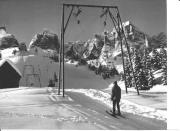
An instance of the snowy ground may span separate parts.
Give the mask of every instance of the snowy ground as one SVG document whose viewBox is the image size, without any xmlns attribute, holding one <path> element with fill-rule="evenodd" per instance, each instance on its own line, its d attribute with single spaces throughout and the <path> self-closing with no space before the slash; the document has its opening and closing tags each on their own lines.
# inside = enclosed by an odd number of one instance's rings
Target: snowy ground
<svg viewBox="0 0 180 131">
<path fill-rule="evenodd" d="M 0 107 L 0 127 L 3 129 L 104 129 L 100 127 L 95 123 L 82 114 L 71 105 L 73 101 L 71 98 L 66 95 L 65 95 L 64 99 L 62 96 L 58 96 L 58 95 L 51 92 L 53 91 L 49 88 L 38 88 L 20 87 L 19 89 L 17 88 L 13 90 L 1 90 L 0 101 L 1 106 Z"/>
<path fill-rule="evenodd" d="M 114 118 L 106 113 L 105 110 L 109 109 L 106 105 L 102 103 L 99 99 L 107 99 L 102 97 L 106 95 L 106 92 L 104 95 L 103 92 L 92 89 L 91 88 L 88 92 L 80 89 L 67 89 L 64 99 L 62 95 L 58 96 L 56 88 L 49 88 L 47 87 L 43 88 L 21 87 L 13 90 L 11 89 L 5 89 L 1 90 L 0 94 L 0 127 L 3 129 L 64 129 L 68 130 L 77 129 L 77 130 L 82 129 L 91 130 L 89 129 L 108 130 L 106 129 L 112 130 L 143 129 L 166 129 L 166 123 L 155 119 L 151 119 L 135 115 L 122 111 L 123 116 L 118 118 Z M 81 93 L 77 92 L 72 92 L 80 90 Z M 90 98 L 92 94 L 94 99 Z M 83 95 L 83 91 L 88 93 L 84 93 Z M 126 104 L 128 107 L 131 106 Z M 99 95 L 102 94 L 102 96 Z"/>
<path fill-rule="evenodd" d="M 145 117 L 154 118 L 160 120 L 162 120 L 166 122 L 167 120 L 167 114 L 166 116 L 167 111 L 160 110 L 156 110 L 156 109 L 145 106 L 139 105 L 129 101 L 125 99 L 122 99 L 120 104 L 121 108 L 122 111 L 125 112 L 136 114 L 136 115 L 140 115 Z M 67 91 L 74 92 L 82 93 L 86 95 L 87 96 L 88 96 L 93 99 L 98 100 L 107 105 L 111 108 L 112 108 L 112 103 L 110 99 L 110 94 L 108 93 L 106 93 L 102 91 L 94 89 L 67 89 Z"/>
<path fill-rule="evenodd" d="M 132 113 L 138 115 L 144 116 L 145 117 L 154 118 L 160 120 L 167 121 L 167 114 L 166 116 L 167 111 L 165 110 L 158 110 L 154 108 L 149 108 L 151 107 L 144 106 L 137 104 L 134 103 L 128 100 L 124 99 L 122 99 L 128 95 L 123 93 L 121 103 L 120 102 L 121 107 L 121 110 L 124 112 Z M 107 89 L 109 90 L 110 88 L 102 90 L 94 89 L 66 89 L 67 92 L 74 92 L 81 93 L 91 98 L 99 101 L 107 105 L 111 108 L 112 108 L 112 104 L 110 98 L 110 94 L 105 92 Z M 56 92 L 52 92 L 53 88 L 49 87 L 48 90 L 50 93 L 51 91 L 51 95 L 55 95 L 58 93 Z M 18 90 L 16 89 L 4 89 L 4 91 L 8 92 L 9 91 Z M 20 87 L 19 90 L 23 89 L 27 89 L 29 87 Z M 0 92 L 1 93 L 3 91 L 3 88 Z M 53 98 L 53 97 L 51 98 L 56 99 L 58 98 Z M 133 89 L 132 91 L 134 91 Z M 160 89 L 159 91 L 161 91 Z M 152 92 L 154 92 L 153 90 Z"/>
</svg>

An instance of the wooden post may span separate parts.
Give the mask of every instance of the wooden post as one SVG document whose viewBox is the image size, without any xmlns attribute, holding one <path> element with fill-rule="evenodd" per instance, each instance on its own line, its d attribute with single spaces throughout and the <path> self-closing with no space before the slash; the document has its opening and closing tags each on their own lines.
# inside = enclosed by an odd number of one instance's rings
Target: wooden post
<svg viewBox="0 0 180 131">
<path fill-rule="evenodd" d="M 58 95 L 60 95 L 60 90 L 62 81 L 61 76 L 62 78 L 61 74 L 62 76 L 62 42 L 63 36 L 62 38 L 63 31 L 63 27 L 64 29 L 62 22 L 61 25 L 61 36 L 60 41 L 61 39 L 60 43 L 59 52 L 59 81 L 58 85 L 59 85 L 58 91 Z M 63 17 L 62 18 L 63 20 Z M 61 21 L 62 21 L 62 20 L 61 19 Z"/>
<path fill-rule="evenodd" d="M 122 28 L 122 32 L 124 32 L 122 33 L 124 37 L 125 42 L 127 47 L 128 55 L 130 61 L 131 69 L 132 67 L 133 76 L 135 83 L 135 88 L 137 89 L 137 93 L 139 96 L 139 89 L 138 89 L 135 77 L 135 75 L 132 63 L 131 56 L 129 49 L 129 46 L 126 39 L 126 36 L 125 36 L 122 23 L 120 15 L 118 8 L 116 8 L 118 13 L 118 17 L 117 15 L 118 19 L 118 21 L 119 21 Z M 119 28 L 119 25 L 118 26 Z"/>
<path fill-rule="evenodd" d="M 63 98 L 64 96 L 64 89 L 65 85 L 64 78 L 64 5 L 63 3 L 63 8 L 62 21 L 62 28 L 63 26 L 62 31 L 62 84 L 63 94 Z"/>
<path fill-rule="evenodd" d="M 118 30 L 115 24 L 114 18 L 113 17 L 110 11 L 109 10 L 109 15 L 113 23 L 117 33 L 118 33 L 118 35 L 120 39 L 121 50 L 122 56 L 123 68 L 125 83 L 126 93 L 128 93 L 127 86 L 126 74 L 125 67 L 124 57 L 124 53 L 122 45 L 122 40 L 120 32 L 119 21 L 118 19 L 118 24 L 117 22 L 118 26 Z"/>
</svg>

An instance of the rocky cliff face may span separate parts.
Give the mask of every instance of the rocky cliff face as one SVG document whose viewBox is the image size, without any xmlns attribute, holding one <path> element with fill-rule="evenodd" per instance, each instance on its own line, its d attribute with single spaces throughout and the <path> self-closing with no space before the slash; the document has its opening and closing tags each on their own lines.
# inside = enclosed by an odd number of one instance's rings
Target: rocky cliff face
<svg viewBox="0 0 180 131">
<path fill-rule="evenodd" d="M 86 49 L 83 55 L 83 57 L 90 60 L 91 59 L 95 59 L 99 58 L 99 57 L 101 53 L 101 51 L 104 45 L 103 37 L 101 35 L 97 34 L 96 34 L 92 40 L 88 40 L 85 44 L 84 47 L 85 45 Z"/>
<path fill-rule="evenodd" d="M 12 47 L 18 47 L 19 45 L 19 44 L 17 40 L 14 35 L 10 34 L 9 34 L 5 32 L 1 33 L 3 32 L 0 32 L 0 49 L 4 49 Z"/>
<path fill-rule="evenodd" d="M 120 31 L 121 33 L 121 39 L 118 35 L 114 27 L 111 32 L 106 32 L 99 34 L 95 34 L 93 39 L 89 39 L 89 40 L 81 44 L 81 46 L 80 47 L 78 42 L 73 42 L 73 44 L 68 44 L 65 46 L 69 46 L 67 55 L 68 54 L 70 56 L 75 56 L 79 55 L 79 58 L 90 60 L 96 59 L 97 60 L 102 64 L 108 65 L 106 64 L 109 63 L 110 63 L 115 60 L 113 59 L 117 59 L 121 58 L 121 51 L 120 40 L 123 39 L 122 41 L 122 45 L 124 53 L 125 53 L 124 56 L 127 57 L 127 50 L 125 42 L 125 40 L 123 37 L 122 31 Z M 132 24 L 132 23 L 128 21 L 123 23 L 123 27 L 126 39 L 130 47 L 138 49 L 144 49 L 145 43 L 145 34 Z"/>
<path fill-rule="evenodd" d="M 42 31 L 44 32 L 35 35 L 31 41 L 29 45 L 29 49 L 33 48 L 34 47 L 38 47 L 42 49 L 50 49 L 54 50 L 58 52 L 59 50 L 59 45 L 58 36 L 55 34 L 49 31 Z"/>
<path fill-rule="evenodd" d="M 112 53 L 115 51 L 120 49 L 119 42 L 118 43 L 117 38 L 113 39 L 115 38 L 110 34 L 112 33 L 107 33 L 107 36 L 105 37 L 104 38 L 103 34 L 95 34 L 93 39 L 90 39 L 86 42 L 80 42 L 82 43 L 74 42 L 66 44 L 66 55 L 70 56 L 70 55 L 74 56 L 75 55 L 79 55 L 79 57 L 87 60 L 100 59 L 98 58 L 106 59 L 108 57 L 112 56 Z"/>
<path fill-rule="evenodd" d="M 82 58 L 82 56 L 85 50 L 84 42 L 80 41 L 75 41 L 77 42 L 70 42 L 66 44 L 65 45 L 65 55 L 70 58 L 76 58 L 74 59 Z"/>
</svg>

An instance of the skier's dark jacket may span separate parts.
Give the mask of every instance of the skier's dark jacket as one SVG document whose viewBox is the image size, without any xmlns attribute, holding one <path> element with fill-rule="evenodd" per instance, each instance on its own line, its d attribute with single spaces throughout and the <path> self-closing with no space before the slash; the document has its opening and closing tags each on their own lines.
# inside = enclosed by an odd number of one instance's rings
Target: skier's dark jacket
<svg viewBox="0 0 180 131">
<path fill-rule="evenodd" d="M 121 88 L 116 84 L 115 83 L 112 89 L 111 100 L 114 101 L 120 101 L 121 97 Z"/>
</svg>

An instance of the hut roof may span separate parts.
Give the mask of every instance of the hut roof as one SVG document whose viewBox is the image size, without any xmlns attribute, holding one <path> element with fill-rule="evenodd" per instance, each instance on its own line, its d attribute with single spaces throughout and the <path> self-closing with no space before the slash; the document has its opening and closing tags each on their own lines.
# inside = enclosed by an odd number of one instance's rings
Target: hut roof
<svg viewBox="0 0 180 131">
<path fill-rule="evenodd" d="M 11 61 L 7 59 L 2 59 L 4 60 L 0 60 L 0 67 L 6 62 L 10 64 L 8 65 L 11 65 L 16 72 L 21 76 L 22 76 L 21 72 L 20 71 L 16 65 Z"/>
</svg>

